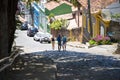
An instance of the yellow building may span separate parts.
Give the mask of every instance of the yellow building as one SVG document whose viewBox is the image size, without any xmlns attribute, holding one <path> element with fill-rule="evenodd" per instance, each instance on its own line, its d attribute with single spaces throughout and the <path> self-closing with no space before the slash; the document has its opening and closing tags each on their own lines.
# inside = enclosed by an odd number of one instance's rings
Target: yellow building
<svg viewBox="0 0 120 80">
<path fill-rule="evenodd" d="M 102 15 L 102 9 L 111 4 L 112 3 L 117 2 L 117 0 L 108 0 L 104 1 L 104 2 L 103 4 L 103 0 L 92 0 L 94 1 L 90 0 L 90 4 L 91 8 L 90 6 L 91 14 L 91 23 L 92 25 L 90 28 L 90 21 L 88 15 L 88 14 L 87 10 L 88 12 L 87 7 L 88 3 L 86 2 L 89 0 L 83 0 L 85 1 L 81 0 L 78 0 L 81 5 L 82 3 L 82 32 L 81 33 L 82 37 L 81 38 L 86 40 L 87 42 L 88 40 L 89 39 L 94 37 L 98 35 L 106 36 L 107 35 L 107 31 L 110 23 L 110 19 L 108 19 L 108 20 L 103 18 Z M 92 26 L 92 29 L 92 36 L 89 38 L 88 35 L 90 36 L 90 30 Z M 83 39 L 82 41 L 84 41 Z"/>
<path fill-rule="evenodd" d="M 98 35 L 100 35 L 105 36 L 107 32 L 107 28 L 109 27 L 110 20 L 104 20 L 101 15 L 101 11 L 97 11 L 99 12 L 95 12 L 91 14 L 92 20 L 92 27 L 93 31 L 92 29 L 93 33 L 93 36 L 91 37 L 94 37 Z M 84 14 L 83 16 L 83 25 L 86 29 L 87 27 L 87 31 L 90 32 L 90 27 L 89 22 L 90 24 L 89 20 L 87 21 L 86 22 L 87 18 Z"/>
</svg>

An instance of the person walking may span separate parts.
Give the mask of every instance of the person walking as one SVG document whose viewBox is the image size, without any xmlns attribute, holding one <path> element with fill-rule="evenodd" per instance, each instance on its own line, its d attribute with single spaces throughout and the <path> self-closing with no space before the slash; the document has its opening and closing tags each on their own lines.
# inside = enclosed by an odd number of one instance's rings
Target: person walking
<svg viewBox="0 0 120 80">
<path fill-rule="evenodd" d="M 55 38 L 56 37 L 52 36 L 51 40 L 52 46 L 53 51 L 55 48 Z"/>
<path fill-rule="evenodd" d="M 58 51 L 62 50 L 61 49 L 61 35 L 59 34 L 57 38 L 58 46 Z"/>
<path fill-rule="evenodd" d="M 66 51 L 66 49 L 67 37 L 63 35 L 62 40 L 62 45 L 63 51 Z"/>
</svg>

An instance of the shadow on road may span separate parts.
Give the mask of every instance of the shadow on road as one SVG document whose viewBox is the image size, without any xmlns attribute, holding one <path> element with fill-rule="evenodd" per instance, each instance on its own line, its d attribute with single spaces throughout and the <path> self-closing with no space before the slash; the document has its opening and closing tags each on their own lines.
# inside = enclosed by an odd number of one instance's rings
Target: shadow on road
<svg viewBox="0 0 120 80">
<path fill-rule="evenodd" d="M 45 51 L 41 52 L 27 53 L 25 54 L 20 56 L 16 65 L 12 67 L 12 69 L 10 73 L 9 79 L 7 80 L 55 80 L 55 76 L 56 76 L 56 80 L 120 80 L 120 60 L 111 56 L 93 55 L 92 55 L 88 53 L 79 52 L 69 51 Z M 57 73 L 56 71 L 57 69 Z"/>
</svg>

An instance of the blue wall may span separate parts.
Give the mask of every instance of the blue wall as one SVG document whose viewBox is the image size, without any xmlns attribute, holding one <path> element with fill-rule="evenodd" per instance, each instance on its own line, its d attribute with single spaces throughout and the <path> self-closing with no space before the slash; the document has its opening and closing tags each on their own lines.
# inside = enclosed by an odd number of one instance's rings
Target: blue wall
<svg viewBox="0 0 120 80">
<path fill-rule="evenodd" d="M 36 4 L 38 3 L 33 2 L 32 4 L 33 10 L 33 15 L 34 23 L 34 27 L 38 28 L 40 31 L 47 32 L 47 20 L 45 12 L 44 13 L 43 9 L 41 9 L 40 5 Z"/>
<path fill-rule="evenodd" d="M 35 27 L 39 29 L 40 23 L 39 19 L 40 15 L 39 11 L 37 11 L 34 7 L 34 27 Z"/>
</svg>

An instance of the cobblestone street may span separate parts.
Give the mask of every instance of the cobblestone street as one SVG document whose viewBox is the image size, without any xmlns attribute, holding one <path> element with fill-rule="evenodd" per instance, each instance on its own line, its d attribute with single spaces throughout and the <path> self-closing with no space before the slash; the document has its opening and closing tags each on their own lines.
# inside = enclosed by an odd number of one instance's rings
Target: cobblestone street
<svg viewBox="0 0 120 80">
<path fill-rule="evenodd" d="M 68 46 L 67 47 L 67 51 L 57 51 L 57 45 L 54 46 L 56 46 L 55 50 L 52 50 L 51 48 L 51 44 L 41 44 L 37 42 L 33 41 L 33 39 L 26 36 L 25 37 L 25 32 L 20 32 L 18 31 L 19 38 L 16 39 L 18 47 L 19 46 L 23 46 L 25 47 L 21 47 L 24 51 L 25 52 L 21 53 L 22 57 L 22 65 L 19 61 L 19 65 L 17 66 L 24 66 L 21 68 L 15 69 L 15 71 L 13 67 L 13 70 L 9 73 L 12 75 L 9 75 L 8 80 L 120 80 L 120 55 L 117 55 L 113 54 L 113 53 L 116 48 L 116 46 L 114 45 L 108 45 L 98 46 L 87 49 L 83 48 L 79 48 Z M 27 40 L 27 42 L 24 41 Z M 22 37 L 24 38 L 21 38 Z"/>
<path fill-rule="evenodd" d="M 40 56 L 42 55 L 28 54 L 23 54 L 25 55 L 20 55 L 16 60 L 14 63 L 14 64 L 9 72 L 7 76 L 7 80 L 55 80 L 56 74 L 55 76 L 56 70 L 56 66 L 53 61 L 54 60 L 49 59 L 51 58 Z"/>
<path fill-rule="evenodd" d="M 22 59 L 24 63 L 21 68 L 16 69 L 18 68 L 12 70 L 12 75 L 10 71 L 10 76 L 8 80 L 120 80 L 120 58 L 116 58 L 112 56 L 92 55 L 94 54 L 80 52 L 70 51 L 42 51 L 44 52 L 40 52 L 30 53 L 26 55 L 22 56 Z M 20 63 L 19 66 L 21 66 Z M 11 77 L 12 76 L 14 77 Z"/>
<path fill-rule="evenodd" d="M 0 80 L 120 80 L 120 0 L 0 0 L 0 16 L 1 14 L 0 21 Z"/>
<path fill-rule="evenodd" d="M 112 56 L 107 57 L 105 56 L 96 55 L 92 55 L 88 53 L 77 52 L 69 51 L 64 52 L 64 51 L 59 52 L 57 51 L 47 51 L 49 52 L 45 52 L 37 53 L 52 58 L 54 60 L 57 65 L 57 80 L 120 80 L 120 59 L 112 57 Z"/>
</svg>

